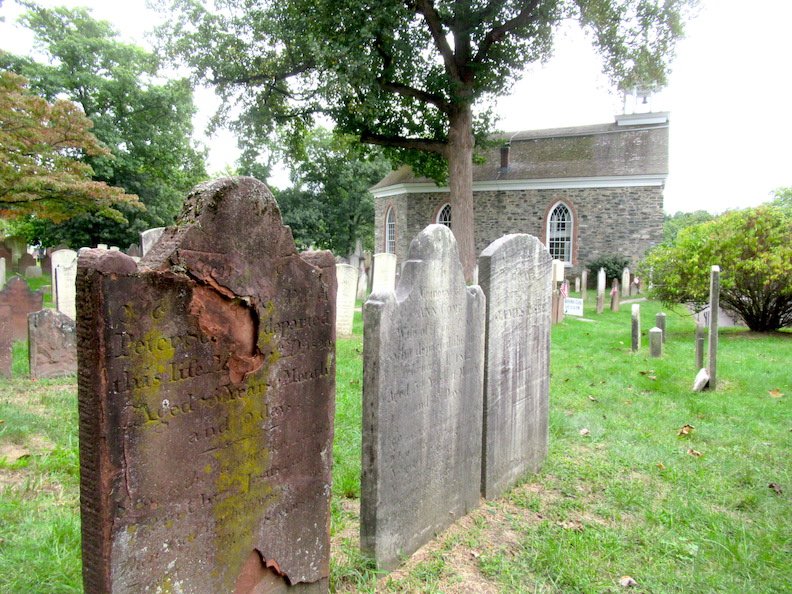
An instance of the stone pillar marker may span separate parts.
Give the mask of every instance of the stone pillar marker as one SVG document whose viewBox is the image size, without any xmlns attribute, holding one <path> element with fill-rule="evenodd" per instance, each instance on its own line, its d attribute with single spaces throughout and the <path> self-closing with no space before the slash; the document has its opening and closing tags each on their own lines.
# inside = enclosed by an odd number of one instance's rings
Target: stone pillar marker
<svg viewBox="0 0 792 594">
<path fill-rule="evenodd" d="M 662 334 L 662 342 L 665 343 L 666 341 L 666 325 L 667 317 L 664 312 L 658 312 L 655 317 L 655 326 L 661 330 Z"/>
<path fill-rule="evenodd" d="M 487 321 L 484 384 L 484 413 L 481 493 L 488 499 L 499 497 L 527 473 L 536 472 L 547 455 L 550 337 L 550 308 L 552 287 L 550 255 L 538 239 L 525 233 L 503 236 L 491 244 L 480 254 L 479 263 L 482 289 L 486 297 Z"/>
<path fill-rule="evenodd" d="M 329 569 L 329 508 L 335 387 L 335 260 L 330 252 L 297 253 L 289 228 L 282 225 L 279 209 L 267 187 L 252 178 L 236 177 L 199 184 L 187 198 L 176 225 L 168 229 L 140 263 L 117 251 L 86 250 L 79 257 L 77 334 L 78 338 L 82 539 L 84 589 L 87 594 L 113 592 L 287 592 L 327 592 Z"/>
<path fill-rule="evenodd" d="M 710 288 L 709 311 L 708 354 L 707 369 L 709 376 L 709 389 L 715 391 L 717 386 L 717 360 L 718 338 L 718 328 L 720 285 L 720 267 L 714 264 L 711 268 Z"/>
<path fill-rule="evenodd" d="M 650 356 L 654 358 L 658 358 L 662 356 L 662 335 L 663 333 L 661 329 L 657 327 L 653 327 L 649 332 L 650 346 Z"/>
<path fill-rule="evenodd" d="M 640 304 L 632 304 L 631 315 L 631 351 L 636 352 L 639 350 L 641 341 L 640 308 Z"/>
<path fill-rule="evenodd" d="M 581 276 L 581 298 L 585 301 L 587 292 L 588 278 L 588 269 L 583 269 Z"/>
<path fill-rule="evenodd" d="M 575 279 L 575 292 L 578 293 L 581 291 L 581 280 L 580 276 L 576 276 Z"/>
<path fill-rule="evenodd" d="M 604 268 L 600 268 L 598 272 L 597 279 L 597 306 L 596 313 L 599 314 L 603 313 L 604 309 L 604 294 L 606 286 L 606 273 Z"/>
<path fill-rule="evenodd" d="M 457 519 L 479 505 L 481 473 L 485 297 L 479 286 L 466 286 L 454 236 L 445 225 L 430 225 L 413 239 L 396 291 L 373 292 L 363 306 L 364 332 L 363 413 L 361 500 L 361 547 L 382 568 L 390 570 L 397 567 L 403 555 L 409 555 Z"/>
<path fill-rule="evenodd" d="M 74 320 L 59 311 L 52 309 L 42 309 L 42 310 L 28 314 L 29 367 L 31 379 L 56 378 L 77 373 L 76 331 Z"/>
<path fill-rule="evenodd" d="M 704 345 L 705 341 L 704 332 L 704 326 L 699 322 L 696 323 L 695 340 L 696 341 L 695 348 L 695 367 L 697 371 L 704 367 Z"/>
<path fill-rule="evenodd" d="M 611 301 L 610 302 L 610 310 L 613 312 L 618 312 L 620 308 L 620 299 L 619 284 L 617 279 L 613 279 L 612 288 L 610 294 Z"/>
<path fill-rule="evenodd" d="M 630 286 L 631 272 L 629 268 L 625 267 L 622 272 L 621 289 L 621 295 L 624 297 L 628 297 L 630 293 Z"/>
<path fill-rule="evenodd" d="M 388 292 L 395 290 L 396 270 L 396 255 L 388 253 L 379 253 L 373 255 L 373 279 L 371 292 Z"/>
<path fill-rule="evenodd" d="M 336 271 L 338 286 L 336 306 L 336 327 L 338 336 L 351 336 L 353 329 L 355 299 L 357 290 L 358 274 L 357 268 L 350 265 L 342 264 L 336 264 Z"/>
</svg>

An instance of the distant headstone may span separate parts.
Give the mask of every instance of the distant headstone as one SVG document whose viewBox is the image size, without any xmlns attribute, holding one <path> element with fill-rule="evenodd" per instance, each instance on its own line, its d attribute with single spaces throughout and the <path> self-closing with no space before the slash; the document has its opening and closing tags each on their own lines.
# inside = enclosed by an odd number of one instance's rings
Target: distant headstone
<svg viewBox="0 0 792 594">
<path fill-rule="evenodd" d="M 4 258 L 0 258 L 0 290 L 5 286 L 6 278 L 6 272 L 7 260 Z"/>
<path fill-rule="evenodd" d="M 588 269 L 583 269 L 581 276 L 581 298 L 585 301 L 587 295 L 588 281 Z"/>
<path fill-rule="evenodd" d="M 395 290 L 396 270 L 396 255 L 389 253 L 379 253 L 374 255 L 372 293 L 383 293 Z"/>
<path fill-rule="evenodd" d="M 16 235 L 18 236 L 9 236 L 4 238 L 3 242 L 10 253 L 10 258 L 7 263 L 13 270 L 18 271 L 19 269 L 19 259 L 26 253 L 27 247 L 27 242 L 26 238 Z"/>
<path fill-rule="evenodd" d="M 0 291 L 0 306 L 6 305 L 10 308 L 6 322 L 10 327 L 11 340 L 27 340 L 27 314 L 41 310 L 43 306 L 43 294 L 41 290 L 31 291 L 27 283 L 22 277 L 14 276 L 8 282 L 5 288 Z"/>
<path fill-rule="evenodd" d="M 358 277 L 358 271 L 355 267 L 345 264 L 336 264 L 336 272 L 338 285 L 336 307 L 336 330 L 338 336 L 351 336 L 353 329 L 354 311 Z"/>
<path fill-rule="evenodd" d="M 12 349 L 14 339 L 12 333 L 12 311 L 11 306 L 0 304 L 0 376 L 5 377 L 12 377 Z"/>
<path fill-rule="evenodd" d="M 409 555 L 443 529 L 478 505 L 481 479 L 482 409 L 485 298 L 479 286 L 466 287 L 455 238 L 445 225 L 430 225 L 413 239 L 396 291 L 373 292 L 364 306 L 363 453 L 361 488 L 361 547 L 384 569 L 397 567 L 403 555 Z"/>
<path fill-rule="evenodd" d="M 98 245 L 97 243 L 96 249 L 104 250 L 108 250 L 109 248 L 108 244 L 100 243 Z"/>
<path fill-rule="evenodd" d="M 578 276 L 576 276 L 575 279 L 575 292 L 578 293 L 581 291 L 581 278 Z"/>
<path fill-rule="evenodd" d="M 664 312 L 658 312 L 655 317 L 656 321 L 655 326 L 661 330 L 662 334 L 662 342 L 665 343 L 666 341 L 666 323 L 667 317 Z"/>
<path fill-rule="evenodd" d="M 63 263 L 56 265 L 54 273 L 54 282 L 53 301 L 57 309 L 73 319 L 76 319 L 76 292 L 77 262 L 76 258 L 70 262 L 66 259 L 64 254 Z"/>
<path fill-rule="evenodd" d="M 125 253 L 131 257 L 140 257 L 142 256 L 140 248 L 138 245 L 133 243 L 129 246 L 125 252 Z"/>
<path fill-rule="evenodd" d="M 5 265 L 7 272 L 13 272 L 14 269 L 12 257 L 12 252 L 4 247 L 1 243 L 0 245 L 0 259 L 3 259 L 5 261 Z M 5 275 L 3 278 L 3 283 L 5 280 Z"/>
<path fill-rule="evenodd" d="M 140 244 L 141 256 L 145 256 L 148 252 L 159 240 L 165 230 L 165 227 L 158 227 L 143 231 L 140 235 Z"/>
<path fill-rule="evenodd" d="M 330 496 L 335 375 L 334 330 L 335 263 L 329 251 L 297 254 L 289 227 L 283 227 L 278 207 L 267 187 L 252 178 L 227 178 L 199 185 L 187 199 L 176 226 L 170 228 L 139 265 L 121 252 L 89 250 L 80 254 L 78 339 L 82 538 L 85 592 L 247 592 L 324 592 L 328 591 Z"/>
<path fill-rule="evenodd" d="M 52 272 L 51 257 L 49 253 L 47 253 L 41 258 L 40 263 L 41 268 L 43 276 L 51 276 Z"/>
<path fill-rule="evenodd" d="M 600 293 L 604 294 L 606 287 L 606 272 L 604 268 L 600 268 L 598 272 L 597 279 L 597 293 L 600 294 Z"/>
<path fill-rule="evenodd" d="M 631 274 L 630 269 L 625 267 L 623 270 L 622 275 L 621 286 L 622 296 L 625 297 L 629 296 L 630 292 L 630 282 Z"/>
<path fill-rule="evenodd" d="M 640 304 L 632 304 L 631 313 L 631 351 L 635 352 L 639 350 L 641 341 L 640 308 Z"/>
<path fill-rule="evenodd" d="M 619 284 L 617 279 L 613 279 L 611 292 L 610 293 L 610 310 L 613 312 L 618 312 L 620 308 L 620 299 Z"/>
<path fill-rule="evenodd" d="M 368 286 L 369 282 L 368 275 L 364 267 L 361 264 L 358 279 L 356 295 L 356 299 L 361 300 L 365 300 L 367 296 L 368 292 Z"/>
<path fill-rule="evenodd" d="M 717 368 L 718 332 L 718 315 L 710 315 L 708 334 L 708 351 L 707 370 L 709 377 L 708 389 L 714 391 L 717 387 Z M 709 305 L 709 312 L 719 312 L 720 306 L 720 267 L 714 264 L 711 268 Z"/>
<path fill-rule="evenodd" d="M 27 266 L 24 271 L 24 276 L 27 278 L 42 278 L 43 275 L 42 270 L 38 265 L 34 265 L 32 266 Z"/>
<path fill-rule="evenodd" d="M 29 253 L 25 252 L 20 257 L 17 263 L 17 269 L 20 273 L 24 273 L 26 275 L 27 268 L 32 267 L 37 267 L 37 261 L 35 257 Z"/>
<path fill-rule="evenodd" d="M 649 330 L 650 350 L 650 356 L 654 358 L 658 358 L 662 356 L 662 335 L 663 333 L 661 329 L 656 327 Z"/>
<path fill-rule="evenodd" d="M 52 268 L 52 280 L 51 284 L 52 288 L 52 302 L 57 309 L 57 287 L 55 271 L 59 265 L 65 265 L 69 266 L 74 265 L 76 271 L 77 252 L 68 248 L 61 248 L 50 253 L 51 264 Z"/>
<path fill-rule="evenodd" d="M 495 241 L 483 251 L 479 259 L 482 288 L 487 299 L 486 333 L 488 338 L 485 356 L 484 413 L 482 461 L 482 494 L 489 499 L 499 497 L 527 473 L 536 472 L 547 455 L 549 378 L 552 274 L 552 261 L 547 250 L 538 239 L 529 235 L 506 235 Z"/>
<path fill-rule="evenodd" d="M 75 322 L 65 314 L 52 309 L 42 309 L 42 310 L 28 314 L 28 330 L 30 375 L 31 379 L 55 378 L 77 373 L 77 360 Z"/>
</svg>

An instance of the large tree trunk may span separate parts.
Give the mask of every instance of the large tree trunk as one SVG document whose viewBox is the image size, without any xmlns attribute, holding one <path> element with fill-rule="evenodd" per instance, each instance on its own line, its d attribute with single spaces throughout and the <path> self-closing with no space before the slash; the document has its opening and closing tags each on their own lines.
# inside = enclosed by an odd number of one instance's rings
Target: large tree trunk
<svg viewBox="0 0 792 594">
<path fill-rule="evenodd" d="M 474 208 L 472 186 L 472 162 L 474 143 L 472 131 L 472 111 L 469 105 L 459 107 L 450 116 L 449 139 L 446 156 L 448 160 L 450 200 L 452 210 L 451 225 L 458 244 L 460 258 L 463 268 L 466 282 L 472 283 L 476 261 L 476 255 L 474 235 Z"/>
</svg>

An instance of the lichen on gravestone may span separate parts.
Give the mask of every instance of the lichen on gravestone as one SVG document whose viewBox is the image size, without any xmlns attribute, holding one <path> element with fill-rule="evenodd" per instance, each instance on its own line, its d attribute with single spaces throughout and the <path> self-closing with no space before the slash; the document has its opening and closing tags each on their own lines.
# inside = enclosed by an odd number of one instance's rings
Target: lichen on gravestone
<svg viewBox="0 0 792 594">
<path fill-rule="evenodd" d="M 267 187 L 251 178 L 228 178 L 199 185 L 187 199 L 176 225 L 167 229 L 138 266 L 132 258 L 116 251 L 89 250 L 81 254 L 78 276 L 78 344 L 84 585 L 86 591 L 271 592 L 298 586 L 300 592 L 326 592 L 329 572 L 329 506 L 334 404 L 335 262 L 330 252 L 296 253 L 290 230 L 282 224 L 277 205 Z"/>
</svg>

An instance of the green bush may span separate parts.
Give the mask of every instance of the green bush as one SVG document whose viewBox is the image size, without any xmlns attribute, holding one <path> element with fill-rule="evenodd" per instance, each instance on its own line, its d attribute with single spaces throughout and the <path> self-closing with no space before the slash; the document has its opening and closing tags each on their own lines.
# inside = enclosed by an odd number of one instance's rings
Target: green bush
<svg viewBox="0 0 792 594">
<path fill-rule="evenodd" d="M 712 221 L 693 226 L 681 231 L 672 245 L 664 245 L 652 250 L 640 266 L 639 275 L 651 275 L 653 286 L 649 295 L 667 304 L 688 303 L 702 308 L 708 301 L 711 266 L 718 265 L 721 269 L 721 307 L 738 315 L 752 331 L 772 331 L 792 324 L 792 212 L 775 205 L 764 205 L 759 207 L 729 212 Z"/>
<path fill-rule="evenodd" d="M 589 272 L 589 279 L 594 279 L 595 283 L 600 267 L 605 269 L 607 281 L 609 282 L 613 279 L 618 279 L 621 283 L 623 268 L 630 266 L 630 259 L 622 256 L 614 255 L 610 256 L 602 256 L 586 263 L 586 267 Z"/>
</svg>

